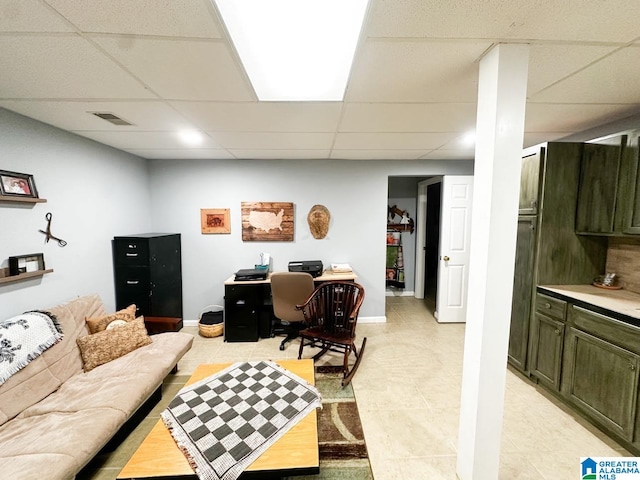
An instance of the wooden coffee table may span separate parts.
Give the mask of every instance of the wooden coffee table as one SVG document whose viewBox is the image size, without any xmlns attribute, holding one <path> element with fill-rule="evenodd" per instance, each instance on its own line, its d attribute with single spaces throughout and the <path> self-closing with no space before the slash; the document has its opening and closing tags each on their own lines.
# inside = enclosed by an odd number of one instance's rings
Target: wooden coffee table
<svg viewBox="0 0 640 480">
<path fill-rule="evenodd" d="M 316 410 L 313 410 L 251 464 L 239 478 L 255 478 L 296 475 L 319 474 L 319 463 L 317 417 Z M 160 419 L 116 478 L 118 479 L 173 478 L 197 478 L 184 455 L 178 448 L 168 430 Z M 276 363 L 310 383 L 315 384 L 313 359 L 303 360 L 281 360 Z M 205 364 L 198 366 L 186 384 L 191 384 L 227 368 L 231 363 L 224 364 Z"/>
</svg>

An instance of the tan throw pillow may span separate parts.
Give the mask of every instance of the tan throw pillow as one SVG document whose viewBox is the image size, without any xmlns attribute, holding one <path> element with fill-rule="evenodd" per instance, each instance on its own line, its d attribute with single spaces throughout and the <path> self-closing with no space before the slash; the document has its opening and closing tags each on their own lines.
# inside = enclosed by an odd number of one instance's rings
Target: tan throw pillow
<svg viewBox="0 0 640 480">
<path fill-rule="evenodd" d="M 141 347 L 150 344 L 152 341 L 146 330 L 143 317 L 138 318 L 123 325 L 108 329 L 98 333 L 81 337 L 77 339 L 77 343 L 80 349 L 84 365 L 85 373 L 101 365 L 107 363 Z"/>
<path fill-rule="evenodd" d="M 135 319 L 136 305 L 132 304 L 126 308 L 118 311 L 112 314 L 101 317 L 91 318 L 86 319 L 87 326 L 91 334 L 93 334 L 106 330 L 109 325 L 112 322 L 119 320 L 129 322 Z"/>
</svg>

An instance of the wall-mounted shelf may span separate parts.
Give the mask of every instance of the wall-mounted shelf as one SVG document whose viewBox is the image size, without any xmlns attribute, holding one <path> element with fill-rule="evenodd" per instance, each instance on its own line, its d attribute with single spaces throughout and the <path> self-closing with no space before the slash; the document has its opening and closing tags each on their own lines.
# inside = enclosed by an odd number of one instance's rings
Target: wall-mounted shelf
<svg viewBox="0 0 640 480">
<path fill-rule="evenodd" d="M 32 278 L 41 277 L 46 274 L 53 272 L 53 269 L 47 269 L 45 270 L 40 270 L 32 272 L 29 272 L 11 276 L 0 277 L 0 284 L 12 283 Z"/>
<path fill-rule="evenodd" d="M 414 227 L 413 223 L 409 224 L 394 224 L 388 223 L 387 226 L 387 230 L 391 230 L 401 232 L 408 231 L 412 233 L 413 233 L 414 229 Z"/>
<path fill-rule="evenodd" d="M 43 198 L 34 198 L 28 197 L 14 196 L 0 195 L 0 202 L 20 203 L 31 204 L 40 203 L 44 203 L 48 201 Z"/>
</svg>

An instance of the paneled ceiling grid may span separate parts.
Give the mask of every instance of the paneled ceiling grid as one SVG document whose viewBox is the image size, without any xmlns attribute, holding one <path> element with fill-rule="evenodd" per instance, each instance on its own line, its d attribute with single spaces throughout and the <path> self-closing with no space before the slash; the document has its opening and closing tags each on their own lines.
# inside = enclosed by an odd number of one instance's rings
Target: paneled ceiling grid
<svg viewBox="0 0 640 480">
<path fill-rule="evenodd" d="M 380 159 L 473 159 L 473 147 L 461 140 L 475 125 L 478 58 L 496 42 L 524 42 L 532 44 L 524 146 L 555 139 L 639 112 L 640 104 L 640 26 L 640 3 L 626 0 L 546 2 L 542 0 L 451 0 L 372 0 L 344 102 L 259 103 L 210 0 L 2 0 L 0 8 L 0 106 L 146 158 L 192 158 Z M 188 127 L 203 132 L 205 141 L 197 147 L 181 145 L 175 133 Z M 131 126 L 116 126 L 89 113 L 97 111 L 112 113 L 131 122 Z"/>
</svg>

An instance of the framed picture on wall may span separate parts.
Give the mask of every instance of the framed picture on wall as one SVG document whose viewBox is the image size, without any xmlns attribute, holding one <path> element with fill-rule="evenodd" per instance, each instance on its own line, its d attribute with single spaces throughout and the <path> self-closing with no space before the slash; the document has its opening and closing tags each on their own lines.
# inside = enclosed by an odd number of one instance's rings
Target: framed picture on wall
<svg viewBox="0 0 640 480">
<path fill-rule="evenodd" d="M 33 198 L 38 198 L 38 195 L 33 175 L 15 172 L 0 170 L 0 194 L 7 196 L 17 196 Z"/>
<path fill-rule="evenodd" d="M 292 202 L 241 202 L 242 226 L 242 241 L 288 241 L 292 242 L 294 239 L 294 206 Z"/>
<path fill-rule="evenodd" d="M 230 223 L 230 209 L 201 209 L 201 230 L 202 234 L 227 234 L 231 232 Z"/>
</svg>

